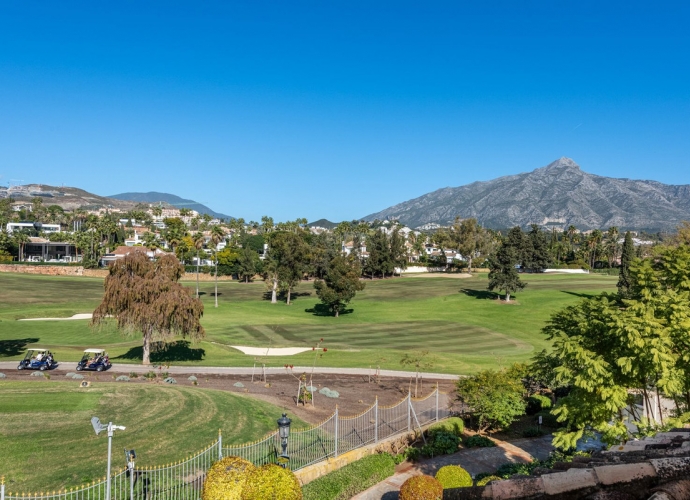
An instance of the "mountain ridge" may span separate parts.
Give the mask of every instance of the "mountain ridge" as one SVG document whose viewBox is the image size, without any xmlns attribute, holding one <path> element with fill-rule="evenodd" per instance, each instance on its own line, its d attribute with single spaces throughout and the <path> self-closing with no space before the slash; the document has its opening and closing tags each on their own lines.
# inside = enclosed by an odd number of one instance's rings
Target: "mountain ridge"
<svg viewBox="0 0 690 500">
<path fill-rule="evenodd" d="M 207 214 L 215 218 L 222 219 L 232 219 L 233 217 L 222 213 L 216 212 L 204 205 L 191 199 L 185 199 L 173 194 L 153 191 L 148 192 L 128 192 L 107 196 L 110 198 L 124 201 L 128 201 L 140 203 L 151 203 L 162 202 L 177 208 L 188 208 L 196 211 L 201 214 Z"/>
<path fill-rule="evenodd" d="M 464 218 L 474 217 L 487 227 L 504 228 L 519 225 L 524 227 L 532 223 L 556 226 L 574 225 L 581 229 L 607 228 L 614 225 L 621 228 L 657 230 L 674 228 L 683 220 L 690 220 L 690 185 L 670 185 L 651 180 L 636 180 L 624 178 L 611 178 L 585 172 L 570 158 L 564 157 L 532 171 L 500 177 L 489 181 L 477 181 L 460 187 L 445 187 L 366 216 L 364 220 L 395 219 L 413 228 L 432 223 L 447 225 L 457 216 Z"/>
</svg>

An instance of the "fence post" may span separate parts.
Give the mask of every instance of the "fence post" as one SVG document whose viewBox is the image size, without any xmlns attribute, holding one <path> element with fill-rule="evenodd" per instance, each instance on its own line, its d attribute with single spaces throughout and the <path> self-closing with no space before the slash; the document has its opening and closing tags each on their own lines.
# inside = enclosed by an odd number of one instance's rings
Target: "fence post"
<svg viewBox="0 0 690 500">
<path fill-rule="evenodd" d="M 219 429 L 218 440 L 218 460 L 220 460 L 223 458 L 222 449 L 222 431 L 223 430 Z"/>
<path fill-rule="evenodd" d="M 334 420 L 335 418 L 335 432 L 334 457 L 338 457 L 338 442 L 339 438 L 338 433 L 338 406 L 336 405 Z"/>
<path fill-rule="evenodd" d="M 379 424 L 378 411 L 378 396 L 376 396 L 375 403 L 375 426 L 374 433 L 375 443 L 378 443 L 378 428 Z"/>
<path fill-rule="evenodd" d="M 411 394 L 412 393 L 408 392 L 408 396 L 407 415 L 407 431 L 410 432 L 411 428 Z"/>
<path fill-rule="evenodd" d="M 3 475 L 0 479 L 0 500 L 4 500 L 5 498 L 5 480 Z"/>
<path fill-rule="evenodd" d="M 436 406 L 435 419 L 437 423 L 439 419 L 439 393 L 438 382 L 437 384 L 435 397 L 436 401 Z"/>
</svg>

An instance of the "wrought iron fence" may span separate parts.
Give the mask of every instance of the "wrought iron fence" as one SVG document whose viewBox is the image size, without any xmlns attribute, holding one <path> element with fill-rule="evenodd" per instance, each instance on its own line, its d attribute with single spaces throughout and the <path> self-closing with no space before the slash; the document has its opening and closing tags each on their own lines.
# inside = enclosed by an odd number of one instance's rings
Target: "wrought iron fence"
<svg viewBox="0 0 690 500">
<path fill-rule="evenodd" d="M 416 399 L 409 395 L 397 404 L 390 406 L 380 406 L 377 400 L 370 408 L 355 416 L 340 416 L 337 408 L 331 416 L 319 424 L 303 430 L 293 430 L 290 434 L 288 450 L 290 457 L 288 467 L 294 471 L 360 447 L 376 443 L 396 434 L 416 430 L 429 423 L 443 419 L 450 415 L 450 402 L 448 396 L 437 389 L 426 398 Z M 224 446 L 220 433 L 217 440 L 199 453 L 175 463 L 154 467 L 143 467 L 137 466 L 111 474 L 110 500 L 198 500 L 206 473 L 212 463 L 224 456 L 232 455 L 242 457 L 258 466 L 276 462 L 281 448 L 277 431 L 258 441 L 244 444 Z M 4 480 L 0 481 L 0 500 L 107 500 L 108 480 L 104 478 L 91 484 L 67 490 L 48 492 L 21 493 L 6 491 Z"/>
</svg>

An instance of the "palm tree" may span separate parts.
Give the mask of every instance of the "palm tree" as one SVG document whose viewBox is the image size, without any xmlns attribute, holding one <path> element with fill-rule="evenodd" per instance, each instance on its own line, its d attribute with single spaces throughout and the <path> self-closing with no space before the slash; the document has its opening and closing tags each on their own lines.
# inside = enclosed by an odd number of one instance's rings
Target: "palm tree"
<svg viewBox="0 0 690 500">
<path fill-rule="evenodd" d="M 609 256 L 609 266 L 612 267 L 614 261 L 616 260 L 618 251 L 618 241 L 620 233 L 618 227 L 613 226 L 608 229 L 607 234 L 607 241 L 608 239 L 607 248 Z"/>
<path fill-rule="evenodd" d="M 225 234 L 221 228 L 217 225 L 215 225 L 210 229 L 211 235 L 210 240 L 212 244 L 214 250 L 215 272 L 215 307 L 218 308 L 218 303 L 217 280 L 218 263 L 217 254 L 217 247 L 220 242 L 224 240 Z"/>
<path fill-rule="evenodd" d="M 152 251 L 154 258 L 156 249 L 160 247 L 156 234 L 152 232 L 146 232 L 143 236 L 143 246 L 151 251 Z"/>
<path fill-rule="evenodd" d="M 196 266 L 196 298 L 199 299 L 199 266 L 200 260 L 199 253 L 205 242 L 205 238 L 202 232 L 196 232 L 193 237 L 194 248 L 195 247 L 197 251 Z"/>
<path fill-rule="evenodd" d="M 15 231 L 13 234 L 13 238 L 19 249 L 18 257 L 18 261 L 22 261 L 22 257 L 24 253 L 24 248 L 26 244 L 30 242 L 29 236 L 25 232 L 21 231 Z"/>
</svg>

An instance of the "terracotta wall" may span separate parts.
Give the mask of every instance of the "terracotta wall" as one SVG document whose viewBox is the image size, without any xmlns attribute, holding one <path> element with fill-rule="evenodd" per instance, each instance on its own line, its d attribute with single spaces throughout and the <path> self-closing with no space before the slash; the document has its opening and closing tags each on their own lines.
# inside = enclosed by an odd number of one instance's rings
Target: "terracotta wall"
<svg viewBox="0 0 690 500">
<path fill-rule="evenodd" d="M 20 273 L 29 274 L 55 276 L 75 276 L 96 277 L 103 278 L 108 275 L 108 269 L 85 269 L 81 266 L 64 266 L 36 265 L 20 265 L 0 264 L 0 272 Z M 199 273 L 199 281 L 205 282 L 214 281 L 214 275 Z M 181 279 L 187 281 L 196 281 L 196 273 L 184 273 Z M 227 276 L 219 276 L 217 281 L 231 281 L 233 277 Z"/>
</svg>

